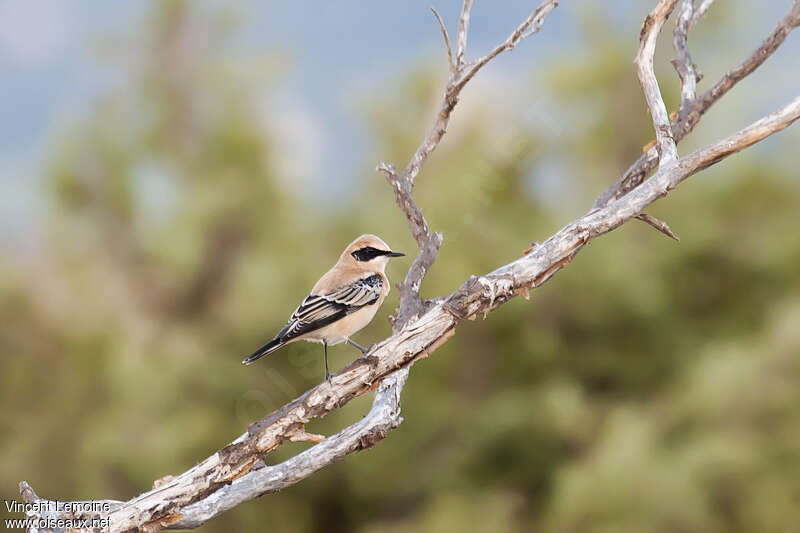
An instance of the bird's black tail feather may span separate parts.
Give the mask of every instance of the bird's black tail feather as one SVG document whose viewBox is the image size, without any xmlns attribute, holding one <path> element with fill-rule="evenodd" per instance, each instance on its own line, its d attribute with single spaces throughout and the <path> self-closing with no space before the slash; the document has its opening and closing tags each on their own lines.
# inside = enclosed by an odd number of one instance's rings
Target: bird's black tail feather
<svg viewBox="0 0 800 533">
<path fill-rule="evenodd" d="M 286 344 L 284 340 L 279 338 L 280 337 L 276 337 L 270 341 L 242 361 L 242 364 L 248 365 L 254 362 L 262 357 L 271 353 Z"/>
</svg>

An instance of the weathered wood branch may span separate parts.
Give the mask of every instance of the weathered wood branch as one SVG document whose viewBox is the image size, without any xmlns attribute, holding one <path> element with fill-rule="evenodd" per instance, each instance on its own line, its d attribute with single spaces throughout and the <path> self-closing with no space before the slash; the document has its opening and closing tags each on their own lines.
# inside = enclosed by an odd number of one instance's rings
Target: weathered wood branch
<svg viewBox="0 0 800 533">
<path fill-rule="evenodd" d="M 646 223 L 666 236 L 680 243 L 679 237 L 674 233 L 666 222 L 646 213 L 641 213 L 634 218 Z"/>
<path fill-rule="evenodd" d="M 672 63 L 678 74 L 680 82 L 681 100 L 677 117 L 685 116 L 696 97 L 696 85 L 699 78 L 688 47 L 688 37 L 689 27 L 693 12 L 693 0 L 680 0 L 677 20 L 673 34 L 673 46 L 677 55 Z"/>
<path fill-rule="evenodd" d="M 410 230 L 419 248 L 419 252 L 408 271 L 404 281 L 398 285 L 400 303 L 396 314 L 392 319 L 393 331 L 397 332 L 410 321 L 420 316 L 431 304 L 422 300 L 418 295 L 422 281 L 435 260 L 443 240 L 441 233 L 431 232 L 426 219 L 414 200 L 412 192 L 416 178 L 426 160 L 436 148 L 445 134 L 452 114 L 462 90 L 478 71 L 501 53 L 513 49 L 518 43 L 538 31 L 549 13 L 558 5 L 557 0 L 546 0 L 533 11 L 507 39 L 484 56 L 473 62 L 466 62 L 465 57 L 470 16 L 474 0 L 464 0 L 459 18 L 455 59 L 453 60 L 446 26 L 437 12 L 433 10 L 442 31 L 447 49 L 450 73 L 438 112 L 431 129 L 400 175 L 390 163 L 380 163 L 376 169 L 384 174 L 394 191 L 398 205 L 406 216 Z"/>
<path fill-rule="evenodd" d="M 640 44 L 635 59 L 638 77 L 651 115 L 656 136 L 656 146 L 659 156 L 659 167 L 671 164 L 677 159 L 677 151 L 671 125 L 654 70 L 654 56 L 657 38 L 663 26 L 676 4 L 678 0 L 660 0 L 656 6 L 645 19 L 640 36 Z"/>
<path fill-rule="evenodd" d="M 795 0 L 787 14 L 779 20 L 775 27 L 756 50 L 737 66 L 726 73 L 710 88 L 694 101 L 683 118 L 677 118 L 672 124 L 673 139 L 677 143 L 697 125 L 703 116 L 711 107 L 740 81 L 753 72 L 777 50 L 792 30 L 800 24 L 800 0 Z M 645 178 L 658 164 L 658 150 L 653 146 L 634 163 L 629 167 L 620 179 L 611 185 L 595 200 L 594 208 L 603 207 L 613 200 L 621 197 L 640 184 Z"/>
<path fill-rule="evenodd" d="M 261 495 L 275 492 L 292 485 L 351 453 L 371 447 L 386 436 L 388 432 L 398 426 L 402 421 L 400 414 L 400 395 L 408 376 L 409 367 L 405 367 L 382 380 L 377 388 L 371 409 L 364 418 L 309 449 L 280 464 L 253 470 L 220 489 L 207 498 L 182 509 L 180 519 L 174 524 L 173 528 L 192 528 L 197 527 L 224 511 Z"/>
<path fill-rule="evenodd" d="M 710 7 L 714 0 L 702 0 L 694 11 L 691 17 L 689 28 L 690 29 L 702 18 Z"/>
<path fill-rule="evenodd" d="M 399 325 L 391 336 L 380 343 L 369 353 L 291 402 L 251 425 L 239 438 L 179 476 L 162 478 L 154 489 L 126 502 L 108 501 L 108 510 L 80 517 L 107 520 L 101 531 L 157 531 L 164 528 L 192 528 L 242 502 L 293 484 L 334 461 L 376 443 L 401 422 L 399 400 L 410 366 L 418 360 L 431 354 L 455 334 L 455 328 L 462 321 L 492 311 L 518 294 L 526 296 L 571 262 L 585 244 L 640 215 L 645 207 L 666 195 L 684 180 L 701 170 L 783 129 L 800 118 L 800 101 L 800 96 L 776 112 L 719 141 L 660 167 L 652 177 L 618 198 L 614 197 L 561 229 L 522 257 L 482 276 L 472 276 L 451 294 L 431 301 L 422 312 Z M 338 408 L 376 387 L 377 391 L 370 411 L 365 418 L 279 465 L 265 466 L 264 458 L 286 440 L 319 440 L 306 431 L 306 424 Z M 472 1 L 465 0 L 460 21 L 456 65 L 463 65 L 466 33 Z M 76 518 L 62 503 L 38 518 Z M 30 486 L 23 482 L 20 486 L 22 497 L 29 503 L 50 503 L 38 497 Z M 397 194 L 398 203 L 407 215 L 413 233 L 415 223 L 407 213 L 403 198 L 411 198 L 412 177 L 406 181 L 410 187 Z M 383 171 L 390 175 L 389 183 L 405 179 L 387 165 Z M 417 165 L 422 163 L 438 143 L 437 139 Z M 519 35 L 528 33 L 537 26 L 533 23 Z M 77 532 L 89 532 L 92 528 L 78 528 Z M 38 529 L 42 533 L 58 529 Z"/>
<path fill-rule="evenodd" d="M 686 117 L 696 97 L 696 86 L 702 75 L 692 62 L 691 55 L 688 48 L 688 34 L 693 14 L 693 0 L 679 0 L 677 5 L 678 9 L 678 14 L 673 35 L 673 44 L 677 57 L 671 61 L 679 76 L 681 97 L 677 116 L 679 120 Z M 679 238 L 675 235 L 666 222 L 646 213 L 641 213 L 635 218 L 646 223 L 666 236 L 679 242 Z M 651 67 L 647 72 L 649 88 L 645 90 L 645 94 L 657 94 L 658 100 L 657 105 L 664 104 L 657 92 L 658 88 L 654 74 Z M 669 137 L 666 141 L 670 148 L 676 147 L 677 141 L 672 130 L 672 124 L 670 124 Z M 657 140 L 656 145 L 656 153 L 662 153 Z M 669 12 L 659 14 L 668 18 Z M 652 65 L 652 55 L 649 59 Z M 663 6 L 665 10 L 669 6 Z M 657 29 L 652 31 L 657 33 Z"/>
<path fill-rule="evenodd" d="M 431 7 L 431 10 L 438 22 L 442 33 L 444 42 L 446 49 L 448 60 L 448 64 L 450 68 L 450 72 L 454 73 L 456 69 L 456 65 L 454 61 L 451 45 L 448 32 L 445 24 L 442 18 L 438 12 L 434 7 Z"/>
</svg>

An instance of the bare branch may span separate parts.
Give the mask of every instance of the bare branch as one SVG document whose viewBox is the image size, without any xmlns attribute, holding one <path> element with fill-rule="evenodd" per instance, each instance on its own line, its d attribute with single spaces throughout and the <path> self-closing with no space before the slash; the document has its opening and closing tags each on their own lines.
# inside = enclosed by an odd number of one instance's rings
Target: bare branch
<svg viewBox="0 0 800 533">
<path fill-rule="evenodd" d="M 679 0 L 679 10 L 676 24 L 673 34 L 673 45 L 678 57 L 671 62 L 678 73 L 681 91 L 681 99 L 679 107 L 678 117 L 684 116 L 696 97 L 696 85 L 699 78 L 692 62 L 690 53 L 688 49 L 688 28 L 693 9 L 693 0 Z M 635 218 L 648 224 L 663 234 L 679 242 L 677 236 L 672 232 L 667 223 L 644 213 Z M 674 147 L 675 143 L 670 129 L 670 138 Z M 663 153 L 663 147 L 658 149 Z"/>
<path fill-rule="evenodd" d="M 702 1 L 694 12 L 689 23 L 688 29 L 693 28 L 700 18 L 704 16 L 706 12 L 714 1 L 715 0 L 702 0 Z"/>
<path fill-rule="evenodd" d="M 677 22 L 673 34 L 673 45 L 678 57 L 671 61 L 678 74 L 681 88 L 681 99 L 678 116 L 679 118 L 686 115 L 696 96 L 696 86 L 698 78 L 688 47 L 688 37 L 689 25 L 693 11 L 693 5 L 692 0 L 680 0 Z"/>
<path fill-rule="evenodd" d="M 469 26 L 471 10 L 475 0 L 463 0 L 461 13 L 459 19 L 457 37 L 456 68 L 459 69 L 464 65 L 464 56 L 466 51 L 467 39 L 467 35 Z"/>
<path fill-rule="evenodd" d="M 694 102 L 684 118 L 679 118 L 671 125 L 675 142 L 679 142 L 685 135 L 691 132 L 709 108 L 739 82 L 755 70 L 780 47 L 789 33 L 800 24 L 800 0 L 795 0 L 788 13 L 778 21 L 775 27 L 758 48 L 739 65 L 729 71 L 709 89 L 698 98 Z M 658 151 L 652 147 L 629 167 L 620 179 L 600 194 L 593 207 L 598 208 L 606 205 L 611 201 L 624 195 L 639 185 L 658 163 Z"/>
<path fill-rule="evenodd" d="M 382 380 L 377 388 L 371 409 L 365 417 L 317 445 L 277 465 L 254 469 L 225 486 L 207 498 L 184 508 L 178 521 L 168 527 L 172 529 L 185 529 L 198 527 L 217 515 L 242 503 L 262 495 L 279 491 L 296 483 L 349 454 L 374 446 L 403 421 L 400 415 L 400 396 L 408 376 L 409 368 L 405 367 Z"/>
<path fill-rule="evenodd" d="M 637 74 L 651 114 L 657 141 L 657 149 L 660 156 L 659 166 L 671 164 L 677 159 L 677 151 L 668 114 L 658 84 L 654 71 L 653 60 L 657 38 L 666 20 L 676 5 L 677 0 L 660 0 L 656 7 L 648 15 L 645 20 L 640 35 L 640 45 L 634 62 L 637 68 Z"/>
<path fill-rule="evenodd" d="M 440 15 L 437 10 L 433 7 L 430 8 L 439 23 L 445 44 L 448 58 L 448 63 L 451 73 L 454 73 L 456 70 L 456 66 L 453 59 L 452 50 L 450 42 L 448 33 L 445 25 Z"/>
<path fill-rule="evenodd" d="M 666 236 L 680 243 L 680 240 L 677 236 L 671 229 L 667 223 L 657 218 L 645 213 L 641 213 L 635 218 L 646 223 Z"/>
<path fill-rule="evenodd" d="M 429 268 L 434 262 L 443 241 L 443 236 L 440 232 L 431 233 L 427 221 L 415 201 L 412 194 L 412 182 L 398 175 L 393 165 L 386 163 L 380 163 L 376 169 L 384 174 L 395 192 L 396 201 L 406 216 L 411 231 L 418 245 L 419 253 L 411 265 L 403 283 L 398 284 L 399 298 L 399 305 L 396 316 L 392 318 L 393 331 L 397 331 L 409 321 L 418 316 L 426 309 L 426 304 L 419 296 L 420 285 Z"/>
<path fill-rule="evenodd" d="M 449 78 L 440 107 L 432 128 L 407 165 L 400 176 L 389 163 L 380 163 L 376 169 L 383 173 L 395 192 L 396 201 L 406 216 L 411 232 L 417 243 L 420 252 L 413 262 L 404 280 L 398 287 L 400 297 L 398 310 L 393 318 L 393 331 L 398 331 L 407 323 L 425 311 L 432 302 L 424 302 L 419 296 L 420 287 L 423 279 L 435 260 L 443 240 L 441 233 L 431 233 L 427 221 L 415 202 L 412 193 L 415 180 L 427 158 L 436 148 L 446 132 L 451 114 L 457 103 L 461 91 L 475 74 L 492 59 L 504 51 L 513 49 L 524 38 L 538 31 L 547 15 L 557 6 L 557 0 L 547 0 L 534 10 L 531 14 L 506 40 L 487 55 L 473 63 L 464 63 L 470 14 L 474 0 L 465 0 L 462 5 L 457 38 L 456 68 Z"/>
<path fill-rule="evenodd" d="M 486 55 L 470 64 L 468 69 L 464 72 L 458 82 L 453 88 L 459 91 L 482 67 L 501 53 L 512 49 L 520 42 L 530 36 L 538 32 L 547 16 L 554 8 L 558 6 L 558 0 L 549 0 L 544 2 L 534 10 L 518 28 L 502 43 L 496 47 Z"/>
<path fill-rule="evenodd" d="M 188 529 L 198 527 L 214 517 L 244 502 L 268 493 L 273 493 L 292 485 L 351 453 L 374 446 L 403 421 L 400 415 L 400 396 L 408 376 L 408 366 L 382 380 L 376 391 L 371 409 L 365 417 L 315 446 L 277 465 L 254 467 L 247 473 L 225 485 L 205 499 L 186 507 L 172 520 L 162 520 L 166 529 Z M 40 507 L 49 511 L 41 517 L 50 520 L 66 520 L 74 523 L 78 520 L 90 521 L 103 518 L 99 512 L 76 512 L 75 509 L 107 508 L 111 510 L 118 510 L 124 503 L 118 501 L 82 502 L 78 505 L 65 506 L 65 502 L 50 501 L 39 498 L 27 482 L 22 481 L 19 488 L 24 502 L 31 503 L 38 502 Z M 40 528 L 38 533 L 47 533 L 48 528 Z"/>
<path fill-rule="evenodd" d="M 26 513 L 29 518 L 44 521 L 37 524 L 36 533 L 63 533 L 65 528 L 48 527 L 60 520 L 87 530 L 102 526 L 104 522 L 104 513 L 121 508 L 126 503 L 114 500 L 100 500 L 69 502 L 47 500 L 40 498 L 26 481 L 20 481 L 19 486 L 20 495 L 23 502 L 36 505 L 36 511 Z"/>
<path fill-rule="evenodd" d="M 451 76 L 448 82 L 440 109 L 431 131 L 415 153 L 403 172 L 402 179 L 410 182 L 412 187 L 422 165 L 430 154 L 436 147 L 445 133 L 452 111 L 457 103 L 460 92 L 469 80 L 487 63 L 502 52 L 513 48 L 522 38 L 535 32 L 541 25 L 546 17 L 558 3 L 557 0 L 547 0 L 541 5 L 513 32 L 509 38 L 486 56 L 480 59 L 473 64 L 464 64 L 463 55 L 466 45 L 466 34 L 462 35 L 468 26 L 470 13 L 473 1 L 465 0 L 459 24 L 459 50 L 456 57 L 457 72 Z"/>
</svg>

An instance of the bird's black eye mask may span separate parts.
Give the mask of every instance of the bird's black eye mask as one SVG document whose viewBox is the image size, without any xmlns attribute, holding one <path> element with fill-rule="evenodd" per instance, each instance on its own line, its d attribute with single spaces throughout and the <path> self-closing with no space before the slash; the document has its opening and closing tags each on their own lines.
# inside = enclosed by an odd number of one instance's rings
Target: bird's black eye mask
<svg viewBox="0 0 800 533">
<path fill-rule="evenodd" d="M 356 260 L 362 262 L 369 261 L 377 257 L 382 256 L 397 257 L 405 255 L 403 253 L 381 250 L 368 246 L 367 247 L 361 248 L 351 253 L 352 257 Z"/>
<path fill-rule="evenodd" d="M 368 247 L 361 248 L 351 253 L 352 256 L 358 261 L 362 262 L 369 261 L 377 257 L 384 255 L 388 255 L 390 252 L 377 249 L 373 247 L 367 246 Z"/>
</svg>

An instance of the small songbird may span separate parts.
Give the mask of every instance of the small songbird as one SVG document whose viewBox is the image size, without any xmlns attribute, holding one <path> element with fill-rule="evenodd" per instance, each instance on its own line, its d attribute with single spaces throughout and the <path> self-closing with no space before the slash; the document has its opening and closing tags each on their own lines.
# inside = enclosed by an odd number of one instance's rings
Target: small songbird
<svg viewBox="0 0 800 533">
<path fill-rule="evenodd" d="M 327 353 L 327 346 L 346 342 L 356 347 L 365 355 L 369 351 L 349 338 L 370 322 L 391 289 L 385 270 L 390 258 L 406 255 L 392 250 L 385 242 L 376 236 L 365 233 L 348 245 L 335 265 L 319 279 L 309 294 L 294 312 L 285 326 L 277 333 L 273 339 L 242 361 L 245 366 L 293 341 L 302 340 L 323 343 L 326 381 L 330 378 Z"/>
</svg>

